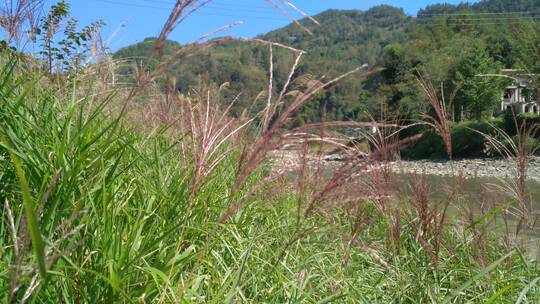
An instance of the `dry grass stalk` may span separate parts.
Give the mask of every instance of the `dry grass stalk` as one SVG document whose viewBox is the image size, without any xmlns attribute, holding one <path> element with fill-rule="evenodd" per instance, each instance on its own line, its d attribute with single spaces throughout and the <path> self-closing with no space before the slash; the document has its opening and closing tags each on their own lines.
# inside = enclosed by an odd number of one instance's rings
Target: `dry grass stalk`
<svg viewBox="0 0 540 304">
<path fill-rule="evenodd" d="M 59 248 L 62 244 L 69 240 L 79 233 L 86 225 L 80 225 L 60 236 L 57 240 L 53 241 L 52 245 L 46 253 L 46 259 L 47 269 L 49 269 L 61 258 L 67 255 L 78 247 L 82 246 L 85 241 L 84 237 L 76 243 L 66 247 L 65 249 L 61 250 Z M 11 300 L 7 303 L 11 303 L 15 296 L 19 291 L 24 290 L 24 294 L 21 300 L 21 303 L 25 303 L 32 295 L 42 282 L 34 266 L 30 271 L 23 273 L 19 272 L 17 276 L 13 281 L 14 285 L 10 287 Z M 25 284 L 21 281 L 26 277 L 32 277 L 30 284 L 24 289 Z M 17 270 L 21 269 L 20 260 L 15 266 L 16 271 Z M 53 250 L 59 251 L 53 255 Z"/>
<path fill-rule="evenodd" d="M 137 96 L 146 90 L 155 80 L 159 78 L 169 69 L 177 64 L 180 58 L 181 58 L 185 61 L 192 59 L 197 56 L 206 51 L 211 47 L 232 39 L 229 36 L 204 43 L 193 43 L 178 50 L 168 58 L 161 63 L 160 63 L 158 67 L 149 73 L 145 72 L 142 68 L 138 69 L 139 72 L 136 78 L 137 84 L 130 89 L 120 109 L 118 117 L 122 117 L 125 113 L 131 101 Z"/>
<path fill-rule="evenodd" d="M 200 95 L 197 98 L 199 102 L 195 105 L 189 97 L 184 99 L 182 111 L 184 119 L 183 130 L 189 134 L 185 137 L 189 142 L 190 146 L 189 153 L 191 157 L 188 162 L 194 164 L 193 173 L 193 177 L 191 189 L 192 193 L 198 191 L 218 165 L 234 150 L 235 144 L 230 140 L 234 137 L 252 122 L 254 118 L 248 120 L 240 124 L 233 118 L 229 117 L 229 112 L 235 100 L 222 112 L 219 111 L 219 105 L 211 106 L 216 103 L 211 102 L 211 94 L 208 89 L 204 101 Z M 189 154 L 184 149 L 184 154 Z"/>
<path fill-rule="evenodd" d="M 265 110 L 264 120 L 263 125 L 263 130 L 269 129 L 268 128 L 270 121 L 270 119 L 274 116 L 270 116 L 270 111 L 272 104 L 272 99 L 274 80 L 273 54 L 273 46 L 269 44 L 269 76 L 267 94 L 267 104 Z"/>
<path fill-rule="evenodd" d="M 451 128 L 447 113 L 446 104 L 444 98 L 444 89 L 441 83 L 441 98 L 439 98 L 438 94 L 431 82 L 427 80 L 419 74 L 417 79 L 431 106 L 437 117 L 426 115 L 424 123 L 432 127 L 442 138 L 445 144 L 447 154 L 450 160 L 452 158 L 452 151 Z M 455 93 L 453 93 L 454 97 Z"/>
<path fill-rule="evenodd" d="M 298 54 L 303 53 L 301 54 L 307 53 L 303 50 L 297 49 L 287 45 L 276 42 L 269 41 L 257 38 L 244 38 L 239 40 L 244 41 L 250 41 L 268 45 L 272 45 L 278 47 L 289 50 L 298 55 Z M 295 72 L 297 68 L 292 68 L 291 71 Z"/>
<path fill-rule="evenodd" d="M 296 19 L 293 17 L 284 9 L 272 0 L 266 0 L 266 2 L 267 2 L 282 13 L 284 15 L 288 18 L 303 30 L 308 33 L 308 34 L 313 35 L 313 32 L 303 25 Z M 288 2 L 286 1 L 281 1 L 284 2 Z M 309 19 L 314 19 L 312 18 L 311 18 Z"/>
<path fill-rule="evenodd" d="M 216 34 L 233 28 L 237 26 L 239 26 L 243 24 L 243 21 L 237 21 L 219 28 L 213 30 L 206 34 L 202 35 L 199 39 L 199 41 L 204 40 Z"/>
<path fill-rule="evenodd" d="M 167 38 L 177 25 L 212 1 L 213 0 L 177 0 L 166 22 L 163 27 L 155 44 L 155 50 L 159 53 L 161 53 L 165 42 Z M 313 35 L 311 31 L 294 18 L 284 9 L 272 0 L 265 0 L 271 5 L 283 14 L 305 31 L 310 34 Z M 283 3 L 318 25 L 320 25 L 316 20 L 297 7 L 289 1 L 279 0 Z M 202 40 L 218 32 L 229 29 L 234 26 L 241 24 L 241 22 L 236 22 L 234 23 L 215 30 L 201 37 Z"/>
<path fill-rule="evenodd" d="M 530 138 L 536 138 L 540 132 L 540 124 L 535 124 L 528 126 L 526 121 L 519 123 L 514 113 L 514 122 L 517 133 L 515 138 L 502 129 L 494 125 L 491 125 L 496 134 L 492 135 L 483 133 L 477 130 L 473 130 L 484 137 L 491 146 L 501 155 L 511 161 L 515 164 L 515 175 L 513 180 L 501 180 L 501 185 L 500 190 L 508 194 L 517 204 L 517 208 L 514 209 L 514 214 L 519 220 L 516 230 L 516 237 L 524 224 L 530 225 L 535 222 L 536 218 L 533 214 L 532 200 L 529 196 L 527 183 L 528 175 L 528 170 L 531 158 L 540 148 L 536 147 L 530 145 Z"/>
<path fill-rule="evenodd" d="M 400 201 L 410 201 L 413 212 L 409 217 L 411 223 L 419 222 L 417 241 L 426 251 L 436 266 L 442 242 L 442 236 L 444 228 L 447 224 L 447 211 L 452 198 L 441 204 L 432 204 L 429 195 L 429 189 L 426 182 L 413 185 L 414 198 L 402 197 L 406 191 L 399 189 L 397 178 L 389 166 L 389 162 L 399 156 L 399 148 L 415 140 L 420 136 L 400 140 L 398 136 L 399 132 L 411 126 L 400 127 L 398 122 L 378 123 L 373 122 L 362 126 L 376 127 L 377 132 L 365 131 L 360 131 L 360 136 L 372 146 L 372 151 L 365 156 L 352 158 L 345 164 L 335 169 L 331 176 L 317 184 L 318 190 L 310 193 L 310 199 L 304 210 L 304 217 L 312 216 L 327 208 L 342 207 L 348 219 L 351 232 L 350 239 L 355 239 L 363 225 L 367 224 L 363 207 L 367 203 L 374 205 L 378 213 L 387 220 L 387 249 L 399 253 L 401 244 L 401 230 L 403 214 L 402 207 L 391 204 L 394 198 Z M 349 242 L 348 247 L 353 243 Z"/>
<path fill-rule="evenodd" d="M 304 218 L 324 213 L 332 215 L 331 209 L 338 208 L 344 212 L 349 223 L 350 229 L 350 236 L 342 237 L 348 241 L 344 253 L 344 263 L 347 264 L 348 254 L 352 245 L 359 246 L 384 266 L 389 266 L 376 253 L 371 247 L 365 245 L 357 239 L 361 228 L 369 224 L 369 217 L 365 207 L 369 204 L 373 204 L 382 216 L 390 216 L 388 208 L 394 186 L 394 180 L 389 177 L 384 167 L 378 160 L 382 152 L 376 148 L 372 152 L 362 157 L 352 157 L 343 165 L 335 169 L 330 177 L 316 179 L 317 173 L 314 179 L 317 181 L 309 195 L 303 214 Z M 401 216 L 396 208 L 392 218 L 389 218 L 388 234 L 394 239 L 387 245 L 391 248 L 399 252 L 399 243 L 401 232 Z M 307 183 L 314 183 L 310 179 Z M 392 146 L 388 144 L 382 146 Z"/>
<path fill-rule="evenodd" d="M 353 142 L 351 158 L 347 163 L 338 168 L 328 182 L 311 202 L 310 207 L 306 212 L 312 212 L 316 205 L 333 196 L 332 193 L 336 193 L 344 199 L 353 203 L 369 201 L 375 205 L 378 211 L 382 214 L 386 214 L 386 209 L 387 203 L 391 195 L 390 191 L 393 182 L 388 162 L 396 156 L 396 152 L 400 146 L 397 136 L 397 132 L 392 131 L 392 129 L 399 129 L 398 125 L 392 122 L 386 123 L 378 123 L 374 122 L 368 123 L 357 123 L 357 127 L 362 125 L 363 129 L 356 130 L 360 137 L 372 147 L 370 152 L 365 153 Z M 328 125 L 335 125 L 336 123 L 329 122 Z M 338 121 L 337 125 L 347 125 L 339 122 Z"/>
<path fill-rule="evenodd" d="M 10 230 L 14 248 L 14 254 L 16 258 L 18 257 L 19 253 L 19 244 L 17 234 L 17 230 L 15 226 L 15 221 L 13 215 L 13 213 L 9 205 L 9 201 L 6 199 L 4 203 L 4 207 L 5 207 L 8 220 L 8 226 Z"/>
<path fill-rule="evenodd" d="M 16 228 L 13 212 L 9 206 L 9 202 L 6 199 L 5 204 L 7 212 L 10 229 L 15 248 L 12 266 L 9 272 L 9 292 L 8 303 L 13 303 L 18 293 L 24 291 L 23 295 L 20 302 L 25 303 L 37 289 L 42 282 L 37 269 L 36 264 L 29 268 L 25 266 L 24 262 L 30 258 L 30 245 L 24 241 L 25 237 L 28 233 L 23 223 L 24 217 L 20 218 L 19 229 Z M 61 258 L 67 255 L 78 247 L 83 245 L 85 241 L 85 237 L 81 237 L 78 242 L 72 243 L 73 239 L 87 226 L 83 223 L 73 227 L 76 220 L 80 219 L 82 214 L 86 212 L 80 209 L 82 197 L 74 203 L 75 207 L 70 216 L 48 234 L 48 245 L 45 251 L 45 255 L 46 269 L 52 269 L 52 266 Z M 52 177 L 47 189 L 42 199 L 40 209 L 48 200 L 50 195 L 57 184 L 59 173 Z M 87 182 L 82 186 L 86 191 L 92 178 L 89 178 Z M 31 277 L 29 285 L 27 281 Z M 41 211 L 36 214 L 42 215 Z"/>
<path fill-rule="evenodd" d="M 413 174 L 409 184 L 410 189 L 414 196 L 409 201 L 413 214 L 409 216 L 410 223 L 417 223 L 416 231 L 416 241 L 420 243 L 426 253 L 432 260 L 433 265 L 437 266 L 439 259 L 443 236 L 444 228 L 447 224 L 447 214 L 449 206 L 456 196 L 452 194 L 443 201 L 441 209 L 441 204 L 433 204 L 430 198 L 431 192 L 431 188 L 427 182 L 425 175 Z"/>
<path fill-rule="evenodd" d="M 270 151 L 281 148 L 291 138 L 302 138 L 301 166 L 296 184 L 297 196 L 297 227 L 301 220 L 323 210 L 317 208 L 324 202 L 330 202 L 329 207 L 335 206 L 339 198 L 344 200 L 343 206 L 347 206 L 353 240 L 364 222 L 363 203 L 370 201 L 376 204 L 381 213 L 390 214 L 387 207 L 393 185 L 387 166 L 376 165 L 381 158 L 384 164 L 398 156 L 400 147 L 413 141 L 419 137 L 402 140 L 397 136 L 401 130 L 398 123 L 386 123 L 326 122 L 308 125 L 289 132 L 282 131 L 285 122 L 308 102 L 313 96 L 342 79 L 367 67 L 363 65 L 327 82 L 311 80 L 305 81 L 302 90 L 288 91 L 302 55 L 306 52 L 282 44 L 256 39 L 239 39 L 269 45 L 269 80 L 266 95 L 266 105 L 261 113 L 262 119 L 260 134 L 251 144 L 244 144 L 240 158 L 233 193 L 241 189 L 252 172 L 266 160 Z M 183 110 L 183 128 L 189 136 L 189 147 L 184 147 L 183 152 L 191 158 L 193 165 L 193 182 L 192 191 L 196 191 L 205 184 L 212 172 L 230 151 L 232 137 L 248 126 L 254 118 L 240 124 L 228 116 L 229 109 L 221 112 L 210 99 L 210 93 L 206 91 L 206 98 L 198 97 L 198 103 L 194 103 L 189 99 L 182 101 L 177 100 Z M 367 132 L 363 135 L 375 150 L 362 157 L 355 157 L 332 173 L 329 178 L 321 178 L 321 167 L 317 167 L 314 173 L 308 164 L 308 146 L 310 142 L 328 143 L 343 149 L 350 148 L 338 138 L 324 135 L 324 128 L 345 126 L 376 127 L 377 131 L 374 135 Z M 428 190 L 416 184 L 419 191 L 413 206 L 420 224 L 418 240 L 427 248 L 436 262 L 438 254 L 442 230 L 445 224 L 447 205 L 440 211 L 429 205 Z M 444 99 L 440 101 L 433 86 L 420 77 L 419 81 L 437 115 L 427 123 L 438 131 L 445 140 L 448 156 L 452 157 L 450 130 Z M 295 61 L 283 86 L 276 98 L 274 91 L 273 51 L 275 47 L 291 50 L 295 55 Z M 183 48 L 164 62 L 151 75 L 143 75 L 140 87 L 144 86 L 161 74 L 178 58 L 192 58 L 194 49 L 198 51 L 233 38 L 227 37 L 205 44 L 194 44 Z M 165 39 L 178 22 L 184 21 L 183 13 L 190 7 L 194 12 L 209 1 L 178 1 L 156 44 L 158 50 L 162 47 Z M 283 176 L 282 172 L 265 179 L 252 188 L 248 193 L 233 204 L 223 215 L 223 220 L 227 220 L 246 204 L 251 193 L 262 191 Z M 391 212 L 389 231 L 392 241 L 391 247 L 399 252 L 401 214 L 397 208 Z M 266 1 L 291 18 L 281 7 L 271 0 Z M 351 185 L 364 190 L 351 195 Z M 299 230 L 293 240 L 308 232 Z M 311 32 L 301 24 L 294 21 L 305 30 Z M 287 1 L 281 1 L 286 5 L 293 8 Z M 313 130 L 320 130 L 320 134 L 312 133 Z M 209 35 L 205 35 L 200 39 L 206 39 Z M 210 34 L 222 31 L 218 29 Z M 370 70 L 363 75 L 370 75 Z"/>
<path fill-rule="evenodd" d="M 14 42 L 18 45 L 21 41 L 21 37 L 23 33 L 23 28 L 26 23 L 30 27 L 29 32 L 32 33 L 36 26 L 44 4 L 44 0 L 4 0 L 3 5 L 0 5 L 0 26 L 6 34 L 7 39 L 7 43 Z"/>
<path fill-rule="evenodd" d="M 316 81 L 307 84 L 307 89 L 302 92 L 298 92 L 291 102 L 286 106 L 284 106 L 284 101 L 280 100 L 274 101 L 274 108 L 283 110 L 275 119 L 271 117 L 274 111 L 268 112 L 267 116 L 263 117 L 263 121 L 274 121 L 261 131 L 261 135 L 252 145 L 254 149 L 249 149 L 245 147 L 240 160 L 240 165 L 237 180 L 234 188 L 239 189 L 251 172 L 264 161 L 269 151 L 273 150 L 279 147 L 279 143 L 281 139 L 278 132 L 288 118 L 297 111 L 315 95 L 327 87 L 342 79 L 368 66 L 362 65 L 328 82 L 324 83 Z"/>
<path fill-rule="evenodd" d="M 489 227 L 496 221 L 497 217 L 492 215 L 494 212 L 493 210 L 504 208 L 506 203 L 500 204 L 498 207 L 498 197 L 489 196 L 488 186 L 482 185 L 480 190 L 476 193 L 464 196 L 464 201 L 474 201 L 478 202 L 477 206 L 473 206 L 472 204 L 458 204 L 463 206 L 460 210 L 462 214 L 461 218 L 465 219 L 466 228 L 463 232 L 463 241 L 467 242 L 467 235 L 465 232 L 471 231 L 472 235 L 472 240 L 477 246 L 473 247 L 472 250 L 481 264 L 485 266 L 487 264 L 488 258 L 485 253 L 487 252 L 487 243 Z M 456 177 L 457 182 L 454 188 L 454 193 L 460 191 L 465 187 L 466 179 L 462 176 Z M 479 207 L 476 211 L 473 207 Z M 505 237 L 507 239 L 508 232 Z"/>
<path fill-rule="evenodd" d="M 310 216 L 322 202 L 335 200 L 336 196 L 343 197 L 353 201 L 360 196 L 365 200 L 373 202 L 377 208 L 381 213 L 385 214 L 387 202 L 391 195 L 389 191 L 394 183 L 387 162 L 379 162 L 383 155 L 391 155 L 394 149 L 401 147 L 401 143 L 395 144 L 376 144 L 375 149 L 366 155 L 358 151 L 345 163 L 334 170 L 332 175 L 320 186 L 318 191 L 314 193 L 305 211 L 305 217 Z M 364 139 L 369 142 L 373 140 L 373 136 L 366 133 Z M 394 136 L 393 133 L 391 137 L 382 137 L 381 140 L 388 141 L 392 140 Z M 354 185 L 352 189 L 348 189 L 348 185 Z M 383 149 L 389 149 L 389 151 L 383 151 Z M 382 123 L 380 127 L 385 127 Z"/>
<path fill-rule="evenodd" d="M 210 2 L 212 0 L 177 0 L 165 24 L 162 29 L 160 34 L 155 44 L 155 48 L 158 53 L 162 53 L 163 47 L 166 40 L 170 33 L 175 29 L 178 24 Z"/>
<path fill-rule="evenodd" d="M 15 295 L 19 288 L 17 285 L 17 281 L 20 274 L 20 255 L 19 253 L 20 247 L 17 234 L 17 227 L 16 229 L 13 213 L 10 207 L 8 200 L 6 199 L 4 203 L 8 220 L 8 224 L 13 244 L 14 262 L 10 271 L 9 276 L 9 290 L 8 303 L 12 303 Z M 26 248 L 22 248 L 23 250 Z"/>
<path fill-rule="evenodd" d="M 320 26 L 320 23 L 315 19 L 308 14 L 304 12 L 304 11 L 300 9 L 292 3 L 288 1 L 284 0 L 280 0 L 280 1 L 294 10 L 299 13 L 304 17 L 307 18 L 317 25 Z"/>
</svg>

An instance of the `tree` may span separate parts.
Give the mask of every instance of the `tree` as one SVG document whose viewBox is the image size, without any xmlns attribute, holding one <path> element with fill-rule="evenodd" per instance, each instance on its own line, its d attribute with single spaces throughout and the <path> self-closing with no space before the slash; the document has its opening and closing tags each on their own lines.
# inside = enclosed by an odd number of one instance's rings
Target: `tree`
<svg viewBox="0 0 540 304">
<path fill-rule="evenodd" d="M 392 44 L 387 46 L 383 50 L 383 66 L 384 70 L 382 72 L 386 84 L 395 84 L 401 81 L 403 77 L 407 72 L 407 66 L 405 60 L 405 54 L 403 46 L 399 44 Z"/>
<path fill-rule="evenodd" d="M 61 21 L 69 15 L 68 11 L 69 7 L 65 1 L 61 1 L 51 7 L 49 14 L 41 19 L 40 26 L 36 30 L 36 34 L 40 37 L 42 50 L 38 53 L 42 55 L 47 63 L 47 68 L 50 74 L 52 74 L 53 64 L 53 60 L 57 55 L 61 51 L 53 45 L 53 39 L 57 32 L 60 25 Z"/>
<path fill-rule="evenodd" d="M 86 26 L 82 30 L 77 30 L 78 21 L 73 18 L 69 18 L 69 4 L 63 0 L 52 6 L 48 14 L 41 19 L 39 27 L 35 31 L 41 42 L 41 49 L 38 53 L 46 63 L 49 74 L 53 74 L 53 68 L 56 64 L 60 70 L 72 69 L 75 70 L 79 67 L 81 60 L 87 53 L 89 44 L 93 34 L 97 32 L 104 25 L 104 21 L 98 21 Z M 61 30 L 63 38 L 57 41 L 56 36 Z M 66 25 L 62 27 L 64 21 Z"/>
<path fill-rule="evenodd" d="M 466 118 L 463 112 L 466 111 L 470 117 L 479 120 L 489 118 L 500 101 L 500 97 L 503 93 L 505 81 L 498 77 L 487 77 L 486 74 L 498 74 L 503 66 L 488 56 L 484 48 L 476 46 L 471 53 L 464 57 L 462 61 L 456 67 L 453 77 L 454 84 L 460 87 L 455 99 L 457 107 L 456 110 L 460 112 L 457 116 L 462 120 Z"/>
</svg>

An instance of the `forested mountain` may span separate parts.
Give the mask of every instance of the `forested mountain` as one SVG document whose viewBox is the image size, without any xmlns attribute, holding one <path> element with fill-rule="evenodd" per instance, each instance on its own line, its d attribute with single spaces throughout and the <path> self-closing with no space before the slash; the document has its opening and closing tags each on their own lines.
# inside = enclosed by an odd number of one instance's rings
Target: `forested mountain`
<svg viewBox="0 0 540 304">
<path fill-rule="evenodd" d="M 298 70 L 298 75 L 309 74 L 316 76 L 326 75 L 330 77 L 336 75 L 363 63 L 376 64 L 384 47 L 391 43 L 404 42 L 408 36 L 406 32 L 411 20 L 401 9 L 385 6 L 379 6 L 364 12 L 354 10 L 348 11 L 329 10 L 314 17 L 322 24 L 318 26 L 308 21 L 301 21 L 313 31 L 314 35 L 309 35 L 294 24 L 258 37 L 263 39 L 282 43 L 308 51 Z M 179 64 L 169 71 L 169 75 L 175 78 L 178 90 L 185 92 L 198 85 L 201 80 L 218 84 L 229 82 L 231 87 L 229 94 L 234 95 L 242 90 L 244 99 L 238 106 L 238 110 L 252 104 L 252 99 L 266 88 L 268 76 L 268 47 L 254 43 L 228 42 L 212 48 L 208 53 L 187 62 Z M 326 103 L 335 117 L 343 117 L 348 113 L 360 112 L 364 103 L 358 93 L 362 91 L 361 83 L 353 77 L 332 89 L 327 98 L 321 97 L 321 103 Z M 120 59 L 130 59 L 143 62 L 150 65 L 154 62 L 152 45 L 153 39 L 149 38 L 142 42 L 119 50 L 113 57 Z M 294 58 L 290 52 L 275 50 L 275 76 L 278 83 L 283 82 L 287 76 Z M 182 46 L 172 42 L 168 42 L 166 53 Z"/>
<path fill-rule="evenodd" d="M 314 17 L 321 25 L 316 27 L 309 21 L 303 23 L 313 31 L 313 37 L 296 25 L 292 24 L 286 27 L 269 33 L 260 37 L 266 40 L 278 42 L 300 49 L 308 51 L 304 66 L 305 72 L 312 72 L 334 70 L 341 72 L 349 69 L 353 66 L 365 63 L 372 65 L 376 63 L 384 47 L 390 43 L 404 42 L 407 36 L 406 31 L 412 18 L 406 16 L 403 10 L 388 6 L 377 6 L 365 12 L 354 10 L 328 10 Z"/>
<path fill-rule="evenodd" d="M 492 113 L 505 82 L 499 79 L 478 79 L 477 74 L 498 73 L 501 68 L 522 68 L 531 54 L 525 54 L 530 47 L 523 44 L 534 43 L 536 29 L 535 14 L 540 8 L 540 0 L 491 0 L 468 4 L 453 5 L 443 4 L 432 5 L 420 11 L 417 17 L 409 17 L 400 9 L 389 6 L 378 6 L 364 12 L 355 10 L 328 10 L 314 17 L 321 25 L 305 20 L 300 21 L 314 32 L 313 37 L 294 24 L 257 37 L 308 51 L 295 76 L 307 75 L 332 77 L 364 63 L 379 71 L 365 80 L 353 76 L 333 87 L 298 114 L 296 124 L 311 120 L 318 120 L 324 106 L 328 119 L 366 119 L 361 115 L 367 111 L 372 113 L 393 112 L 403 117 L 412 117 L 426 110 L 423 94 L 416 79 L 419 75 L 441 87 L 456 120 L 479 119 Z M 203 84 L 231 83 L 225 97 L 230 98 L 242 91 L 242 98 L 235 108 L 237 113 L 245 109 L 255 111 L 263 107 L 264 101 L 254 102 L 254 97 L 265 90 L 268 76 L 268 47 L 251 43 L 231 41 L 212 48 L 195 59 L 179 63 L 167 72 L 167 83 L 173 82 L 178 90 L 185 93 Z M 152 38 L 120 50 L 113 57 L 144 63 L 150 70 L 154 64 Z M 285 80 L 294 58 L 286 51 L 276 50 L 274 64 L 277 87 Z M 164 52 L 170 53 L 183 46 L 169 41 Z M 527 33 L 534 35 L 523 41 L 522 36 Z"/>
<path fill-rule="evenodd" d="M 530 14 L 540 12 L 540 0 L 483 0 L 472 4 L 468 3 L 464 3 L 456 5 L 448 4 L 436 4 L 428 6 L 427 8 L 419 11 L 418 17 L 429 15 L 442 14 L 449 14 L 469 12 L 474 13 L 506 13 L 515 12 Z"/>
</svg>

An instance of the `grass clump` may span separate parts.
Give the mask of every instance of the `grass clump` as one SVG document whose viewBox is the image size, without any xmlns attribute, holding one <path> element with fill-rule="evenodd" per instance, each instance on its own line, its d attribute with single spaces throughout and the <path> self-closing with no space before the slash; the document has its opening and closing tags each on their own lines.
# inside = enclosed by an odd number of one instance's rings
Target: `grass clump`
<svg viewBox="0 0 540 304">
<path fill-rule="evenodd" d="M 539 265 L 518 251 L 511 251 L 490 235 L 486 236 L 480 259 L 475 235 L 469 230 L 448 225 L 441 233 L 442 245 L 436 265 L 427 249 L 433 238 L 421 238 L 417 217 L 411 212 L 392 214 L 377 209 L 375 199 L 354 206 L 358 212 L 351 219 L 350 206 L 337 204 L 327 209 L 317 209 L 299 221 L 298 195 L 280 178 L 278 191 L 271 184 L 268 191 L 248 191 L 267 177 L 264 169 L 256 169 L 237 187 L 240 152 L 224 153 L 225 157 L 204 174 L 194 169 L 192 157 L 184 153 L 188 138 L 172 138 L 166 130 L 147 132 L 136 131 L 107 107 L 121 98 L 114 94 L 104 97 L 82 89 L 76 79 L 62 85 L 64 90 L 54 90 L 37 75 L 26 70 L 7 55 L 2 54 L 3 66 L 0 76 L 0 198 L 3 207 L 0 214 L 0 298 L 3 302 L 66 303 L 124 302 L 191 303 L 426 303 L 507 302 L 520 298 L 525 303 L 540 302 L 540 288 L 531 282 L 538 281 Z M 248 204 L 223 217 L 238 200 L 249 200 Z M 351 221 L 355 223 L 354 235 L 350 235 Z M 38 239 L 43 239 L 43 250 L 39 249 Z M 194 176 L 205 180 L 193 182 Z"/>
</svg>

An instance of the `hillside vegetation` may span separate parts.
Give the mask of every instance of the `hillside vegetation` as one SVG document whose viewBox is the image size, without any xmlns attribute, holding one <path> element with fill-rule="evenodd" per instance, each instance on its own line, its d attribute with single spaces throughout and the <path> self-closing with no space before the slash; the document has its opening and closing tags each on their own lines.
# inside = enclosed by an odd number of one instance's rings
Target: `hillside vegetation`
<svg viewBox="0 0 540 304">
<path fill-rule="evenodd" d="M 313 37 L 294 24 L 257 37 L 265 40 L 283 43 L 307 52 L 297 71 L 297 75 L 311 75 L 316 78 L 323 76 L 330 77 L 345 72 L 353 67 L 368 63 L 376 73 L 367 79 L 352 77 L 331 88 L 295 117 L 291 125 L 299 125 L 307 121 L 319 121 L 324 107 L 327 120 L 366 120 L 366 111 L 379 118 L 381 112 L 399 113 L 402 118 L 418 118 L 420 114 L 425 112 L 425 97 L 416 80 L 418 73 L 436 84 L 444 83 L 446 100 L 455 99 L 453 117 L 455 121 L 488 117 L 496 111 L 504 83 L 499 79 L 479 79 L 476 74 L 498 73 L 503 68 L 516 68 L 531 67 L 527 49 L 533 43 L 536 24 L 534 13 L 540 6 L 536 1 L 500 1 L 490 0 L 472 4 L 450 5 L 432 5 L 420 11 L 417 18 L 406 16 L 403 10 L 389 6 L 379 6 L 366 11 L 349 11 L 329 10 L 313 17 L 322 24 L 318 26 L 307 20 L 300 21 L 314 32 Z M 252 99 L 263 91 L 268 77 L 268 48 L 253 43 L 239 42 L 226 42 L 187 62 L 181 62 L 169 70 L 167 75 L 174 79 L 176 88 L 185 93 L 202 81 L 218 85 L 228 82 L 233 89 L 231 96 L 242 91 L 241 102 L 237 104 L 236 112 L 249 108 L 255 114 L 264 104 L 253 105 Z M 145 41 L 119 50 L 113 56 L 118 59 L 151 61 L 156 59 L 152 49 L 152 37 Z M 277 53 L 274 64 L 277 87 L 284 82 L 294 58 L 285 53 Z M 490 93 L 478 99 L 478 91 L 487 88 Z M 177 49 L 183 46 L 169 41 L 170 50 Z M 527 11 L 529 14 L 515 14 L 516 11 Z M 470 15 L 470 13 L 487 13 L 487 15 Z M 456 89 L 462 94 L 451 96 Z"/>
<path fill-rule="evenodd" d="M 526 169 L 539 144 L 533 140 L 540 128 L 536 117 L 508 117 L 495 126 L 480 122 L 452 123 L 472 117 L 483 119 L 491 109 L 489 95 L 496 95 L 503 81 L 471 81 L 477 72 L 493 71 L 507 64 L 494 55 L 503 49 L 487 43 L 488 35 L 440 18 L 443 26 L 423 25 L 394 8 L 378 7 L 366 12 L 328 11 L 320 15 L 322 25 L 311 38 L 292 26 L 261 37 L 311 49 L 296 70 L 293 63 L 300 53 L 272 44 L 277 86 L 268 85 L 269 44 L 217 39 L 190 47 L 167 41 L 160 56 L 151 54 L 156 45 L 154 38 L 117 52 L 117 61 L 93 55 L 92 35 L 99 31 L 100 21 L 81 28 L 70 15 L 68 2 L 60 1 L 37 21 L 37 28 L 19 33 L 9 24 L 34 21 L 32 13 L 15 18 L 2 9 L 0 26 L 7 35 L 36 32 L 37 53 L 24 52 L 14 38 L 0 42 L 0 302 L 5 303 L 503 303 L 540 304 L 540 266 L 534 244 L 538 218 Z M 466 191 L 469 181 L 454 166 L 442 185 L 433 185 L 429 175 L 393 170 L 391 163 L 400 157 L 400 148 L 420 140 L 425 153 L 449 157 L 483 147 L 488 137 L 514 175 L 473 192 Z M 512 58 L 535 70 L 539 61 L 523 47 Z M 455 85 L 465 88 L 455 95 L 454 107 L 439 100 L 447 91 L 438 88 Z M 345 153 L 346 158 L 329 169 L 325 153 L 332 148 Z M 381 69 L 358 68 L 341 75 L 353 66 L 337 56 L 343 56 L 358 66 L 369 61 Z M 362 140 L 352 141 L 341 133 L 345 127 L 354 127 Z M 380 119 L 392 114 L 405 117 L 424 117 L 424 122 Z M 178 12 L 185 12 L 201 1 L 178 1 Z M 521 30 L 533 40 L 536 25 L 528 23 Z M 359 120 L 308 123 L 329 118 L 346 120 L 354 117 Z M 294 166 L 286 166 L 280 153 L 288 154 Z M 172 14 L 167 26 L 185 16 Z M 379 109 L 368 123 L 369 109 Z M 464 138 L 476 136 L 472 144 Z"/>
<path fill-rule="evenodd" d="M 308 52 L 300 64 L 297 75 L 309 74 L 318 77 L 324 75 L 332 77 L 347 71 L 353 67 L 368 63 L 373 65 L 378 61 L 384 47 L 390 43 L 405 41 L 407 28 L 411 18 L 407 17 L 401 9 L 384 6 L 374 8 L 366 12 L 330 10 L 314 17 L 322 25 L 315 27 L 310 23 L 302 21 L 313 30 L 314 36 L 308 34 L 294 24 L 256 38 L 283 43 Z M 241 109 L 252 106 L 250 101 L 266 88 L 268 77 L 268 47 L 258 45 L 254 43 L 236 42 L 226 42 L 209 50 L 208 54 L 202 54 L 195 60 L 179 64 L 168 71 L 168 76 L 173 77 L 179 90 L 186 93 L 201 80 L 218 84 L 228 82 L 236 93 L 243 92 L 243 99 L 236 108 Z M 326 104 L 329 110 L 330 118 L 343 118 L 351 113 L 360 114 L 367 102 L 361 98 L 362 85 L 358 78 L 352 77 L 333 88 L 317 102 L 321 105 Z M 115 59 L 142 59 L 144 63 L 155 59 L 152 47 L 153 38 L 150 38 L 141 43 L 121 49 L 114 54 Z M 280 85 L 286 80 L 290 68 L 294 60 L 288 52 L 280 52 L 275 55 L 275 80 Z M 320 114 L 322 106 L 316 106 L 298 120 L 311 120 L 311 116 Z M 182 45 L 169 42 L 175 49 Z M 259 110 L 261 106 L 253 108 L 253 112 Z"/>
<path fill-rule="evenodd" d="M 185 154 L 182 147 L 196 138 L 170 136 L 166 128 L 148 133 L 135 130 L 140 120 L 132 122 L 106 110 L 112 104 L 124 102 L 119 96 L 103 94 L 97 79 L 84 77 L 86 85 L 79 89 L 76 82 L 62 83 L 60 88 L 20 66 L 11 55 L 2 53 L 3 67 L 0 71 L 0 135 L 0 199 L 3 203 L 0 215 L 0 298 L 3 302 L 70 303 L 120 302 L 203 303 L 265 302 L 270 303 L 299 302 L 330 303 L 416 303 L 420 302 L 463 303 L 488 299 L 506 302 L 519 298 L 530 304 L 539 302 L 538 264 L 518 249 L 512 250 L 486 229 L 490 213 L 474 220 L 474 227 L 445 224 L 441 205 L 432 200 L 432 208 L 421 204 L 434 196 L 422 176 L 410 181 L 418 195 L 397 205 L 390 200 L 374 198 L 369 185 L 381 188 L 377 191 L 393 191 L 391 179 L 384 183 L 374 172 L 367 180 L 348 180 L 333 191 L 326 190 L 334 181 L 317 180 L 317 170 L 307 175 L 305 182 L 317 186 L 313 193 L 297 188 L 296 182 L 269 182 L 265 165 L 256 170 L 238 193 L 234 186 L 240 161 L 236 153 L 225 155 L 205 178 L 198 179 L 197 159 Z M 310 202 L 320 195 L 325 199 L 314 205 Z M 355 172 L 364 174 L 361 164 Z M 142 108 L 143 114 L 150 113 L 149 108 Z"/>
</svg>

